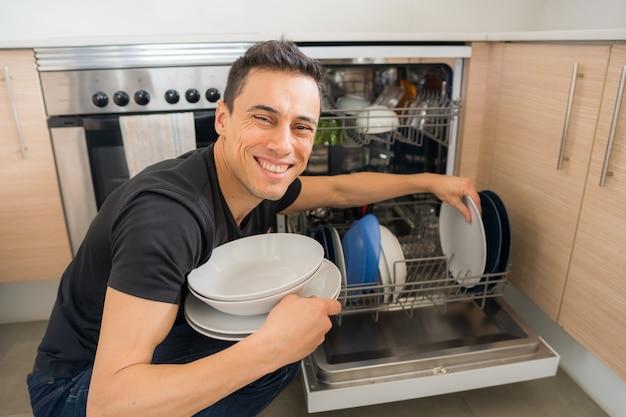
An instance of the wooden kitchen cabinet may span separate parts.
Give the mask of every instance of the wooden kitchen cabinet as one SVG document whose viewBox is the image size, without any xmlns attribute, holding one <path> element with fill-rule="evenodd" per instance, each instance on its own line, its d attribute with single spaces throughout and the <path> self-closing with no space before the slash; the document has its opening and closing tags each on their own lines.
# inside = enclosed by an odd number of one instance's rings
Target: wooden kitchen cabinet
<svg viewBox="0 0 626 417">
<path fill-rule="evenodd" d="M 626 45 L 616 45 L 612 49 L 591 159 L 574 248 L 559 318 L 562 327 L 613 368 L 626 381 L 626 161 L 626 99 L 616 108 L 621 73 L 626 66 Z M 607 155 L 607 150 L 613 117 L 616 123 L 612 151 Z M 605 158 L 608 163 L 608 171 L 613 174 L 607 177 L 604 186 L 599 185 Z"/>
<path fill-rule="evenodd" d="M 68 235 L 65 224 L 57 178 L 40 85 L 32 50 L 0 50 L 0 282 L 38 279 L 59 278 L 71 258 Z M 6 78 L 5 67 L 10 75 L 10 80 Z"/>
<path fill-rule="evenodd" d="M 489 186 L 499 194 L 507 205 L 512 226 L 512 269 L 509 277 L 514 286 L 520 289 L 553 319 L 557 319 L 567 275 L 585 184 L 610 51 L 610 45 L 505 44 L 501 56 L 497 104 L 489 122 L 494 125 Z M 567 109 L 570 96 L 572 101 L 569 126 L 565 129 Z M 572 94 L 571 83 L 574 75 L 575 89 Z M 578 63 L 577 77 L 572 68 Z M 558 170 L 557 166 L 560 156 L 562 161 Z"/>
</svg>

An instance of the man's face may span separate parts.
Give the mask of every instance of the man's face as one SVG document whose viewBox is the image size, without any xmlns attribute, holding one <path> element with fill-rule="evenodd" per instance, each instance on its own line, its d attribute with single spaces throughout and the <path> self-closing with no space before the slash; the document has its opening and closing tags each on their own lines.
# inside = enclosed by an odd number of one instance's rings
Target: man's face
<svg viewBox="0 0 626 417">
<path fill-rule="evenodd" d="M 242 90 L 233 102 L 233 111 L 229 112 L 225 104 L 221 101 L 218 106 L 216 128 L 223 141 L 225 162 L 237 180 L 253 195 L 262 199 L 277 200 L 283 196 L 291 182 L 304 171 L 311 151 L 320 110 L 320 101 L 317 83 L 310 77 L 279 71 L 254 69 L 248 73 Z"/>
</svg>

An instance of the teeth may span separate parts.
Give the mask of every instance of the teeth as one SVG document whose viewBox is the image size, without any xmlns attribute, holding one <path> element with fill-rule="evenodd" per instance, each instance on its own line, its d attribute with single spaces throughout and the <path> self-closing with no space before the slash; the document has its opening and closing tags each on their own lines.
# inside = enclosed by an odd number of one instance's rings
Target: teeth
<svg viewBox="0 0 626 417">
<path fill-rule="evenodd" d="M 289 165 L 275 165 L 263 160 L 259 160 L 260 163 L 263 168 L 271 172 L 276 173 L 282 173 L 284 172 L 288 169 Z"/>
</svg>

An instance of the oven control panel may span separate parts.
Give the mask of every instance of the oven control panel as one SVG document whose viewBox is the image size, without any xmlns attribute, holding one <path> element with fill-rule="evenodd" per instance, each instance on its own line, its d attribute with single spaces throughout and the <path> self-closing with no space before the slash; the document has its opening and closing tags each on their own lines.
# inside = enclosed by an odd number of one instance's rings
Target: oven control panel
<svg viewBox="0 0 626 417">
<path fill-rule="evenodd" d="M 65 71 L 40 72 L 47 113 L 50 116 L 92 114 L 197 110 L 215 108 L 218 100 L 222 97 L 227 81 L 229 66 L 196 66 L 192 67 L 174 67 Z"/>
</svg>

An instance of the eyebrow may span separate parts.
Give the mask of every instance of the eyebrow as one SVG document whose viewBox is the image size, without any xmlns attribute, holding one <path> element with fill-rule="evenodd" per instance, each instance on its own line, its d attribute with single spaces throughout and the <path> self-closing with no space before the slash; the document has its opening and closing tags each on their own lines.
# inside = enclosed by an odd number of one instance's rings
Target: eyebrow
<svg viewBox="0 0 626 417">
<path fill-rule="evenodd" d="M 257 104 L 259 105 L 255 105 L 248 108 L 247 112 L 251 112 L 257 110 L 262 110 L 276 115 L 280 115 L 280 112 L 276 109 L 270 106 L 262 104 Z M 309 122 L 315 125 L 317 124 L 317 120 L 308 116 L 302 115 L 300 115 L 295 118 L 305 121 Z"/>
</svg>

